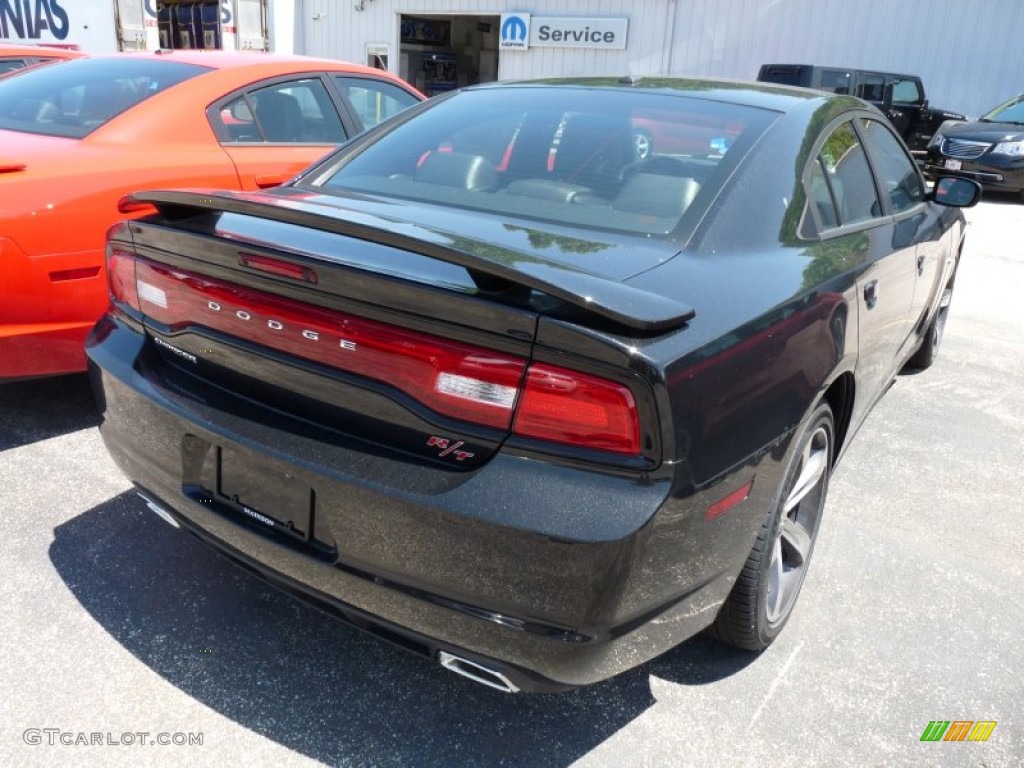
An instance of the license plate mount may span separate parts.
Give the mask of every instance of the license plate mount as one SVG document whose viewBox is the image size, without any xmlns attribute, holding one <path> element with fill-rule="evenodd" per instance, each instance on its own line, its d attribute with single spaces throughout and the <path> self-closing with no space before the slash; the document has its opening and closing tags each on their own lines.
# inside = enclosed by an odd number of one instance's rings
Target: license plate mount
<svg viewBox="0 0 1024 768">
<path fill-rule="evenodd" d="M 257 524 L 302 542 L 310 543 L 315 529 L 315 493 L 309 485 L 287 472 L 276 471 L 226 448 L 217 448 L 216 499 Z"/>
</svg>

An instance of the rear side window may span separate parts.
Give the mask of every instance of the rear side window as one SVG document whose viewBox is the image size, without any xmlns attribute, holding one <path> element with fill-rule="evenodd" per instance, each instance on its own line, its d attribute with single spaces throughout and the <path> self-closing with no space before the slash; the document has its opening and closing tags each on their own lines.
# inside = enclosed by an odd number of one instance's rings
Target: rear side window
<svg viewBox="0 0 1024 768">
<path fill-rule="evenodd" d="M 828 178 L 828 184 L 834 198 L 840 225 L 847 225 L 869 220 L 880 216 L 882 211 L 865 151 L 851 123 L 846 121 L 833 131 L 823 144 L 819 157 L 821 165 Z"/>
<path fill-rule="evenodd" d="M 809 210 L 813 210 L 814 214 L 806 214 L 801 229 L 801 236 L 812 239 L 817 232 L 837 227 L 839 223 L 832 189 L 820 156 L 812 162 L 809 180 L 808 198 Z M 819 224 L 815 225 L 814 213 Z"/>
<path fill-rule="evenodd" d="M 347 138 L 336 110 L 324 84 L 318 77 L 288 81 L 253 90 L 236 98 L 220 110 L 219 119 L 224 128 L 222 135 L 227 135 L 230 143 L 266 142 L 271 143 L 304 143 L 331 144 L 342 143 Z"/>
<path fill-rule="evenodd" d="M 335 85 L 362 124 L 364 130 L 372 127 L 418 102 L 418 98 L 409 92 L 394 84 L 376 79 L 335 75 L 334 80 Z"/>
<path fill-rule="evenodd" d="M 53 67 L 41 67 L 0 81 L 0 129 L 74 138 L 82 138 L 133 106 L 154 95 L 209 70 L 205 67 L 175 62 L 126 57 L 81 59 Z"/>
</svg>

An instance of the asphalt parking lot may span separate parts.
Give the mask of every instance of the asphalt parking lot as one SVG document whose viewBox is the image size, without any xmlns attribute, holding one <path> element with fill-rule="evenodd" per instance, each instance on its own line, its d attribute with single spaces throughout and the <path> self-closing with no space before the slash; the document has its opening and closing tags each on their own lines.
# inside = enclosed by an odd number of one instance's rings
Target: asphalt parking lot
<svg viewBox="0 0 1024 768">
<path fill-rule="evenodd" d="M 558 766 L 969 765 L 1024 765 L 1024 538 L 1019 531 L 1024 495 L 1024 299 L 1024 204 L 993 197 L 969 212 L 968 242 L 939 359 L 930 371 L 901 377 L 871 416 L 835 475 L 815 559 L 794 617 L 776 644 L 760 656 L 738 653 L 700 636 L 640 668 L 593 687 L 555 696 L 509 696 L 478 687 L 438 667 L 352 630 L 259 582 L 148 512 L 104 452 L 85 376 L 0 386 L 0 691 L 0 765 L 192 765 Z M 997 722 L 986 743 L 920 742 L 932 720 Z"/>
</svg>

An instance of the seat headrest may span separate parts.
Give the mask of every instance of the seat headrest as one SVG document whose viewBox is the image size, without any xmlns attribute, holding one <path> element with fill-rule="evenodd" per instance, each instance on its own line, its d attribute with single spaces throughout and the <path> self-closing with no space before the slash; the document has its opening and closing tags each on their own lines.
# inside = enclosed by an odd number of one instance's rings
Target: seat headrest
<svg viewBox="0 0 1024 768">
<path fill-rule="evenodd" d="M 417 170 L 416 179 L 423 182 L 472 191 L 482 191 L 493 190 L 498 184 L 497 170 L 485 157 L 455 152 L 432 151 Z"/>
</svg>

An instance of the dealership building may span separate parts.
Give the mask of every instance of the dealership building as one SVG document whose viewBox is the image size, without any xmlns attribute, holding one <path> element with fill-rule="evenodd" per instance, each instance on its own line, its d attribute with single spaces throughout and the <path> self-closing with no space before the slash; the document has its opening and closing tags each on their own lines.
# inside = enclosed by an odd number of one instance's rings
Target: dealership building
<svg viewBox="0 0 1024 768">
<path fill-rule="evenodd" d="M 975 116 L 1024 89 L 1024 62 L 1016 35 L 1024 26 L 1024 3 L 1019 0 L 889 0 L 868 3 L 833 0 L 551 0 L 271 0 L 0 0 L 0 42 L 54 42 L 95 52 L 138 47 L 262 49 L 363 62 L 396 72 L 429 95 L 480 82 L 558 76 L 609 75 L 669 75 L 753 79 L 763 63 L 808 63 L 921 75 L 932 105 Z"/>
</svg>

